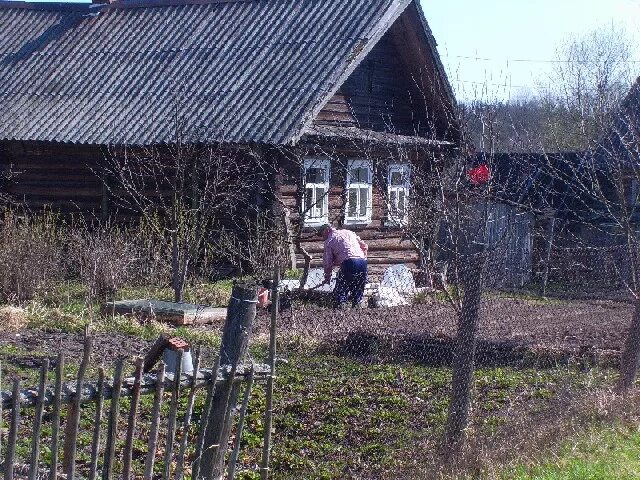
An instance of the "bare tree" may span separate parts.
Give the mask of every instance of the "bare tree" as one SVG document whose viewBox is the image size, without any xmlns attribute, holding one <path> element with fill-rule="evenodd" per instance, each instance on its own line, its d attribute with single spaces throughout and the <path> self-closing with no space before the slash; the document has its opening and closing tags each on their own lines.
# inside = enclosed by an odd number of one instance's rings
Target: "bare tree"
<svg viewBox="0 0 640 480">
<path fill-rule="evenodd" d="M 110 151 L 106 161 L 107 184 L 112 196 L 116 198 L 120 206 L 135 212 L 143 217 L 147 226 L 167 239 L 171 250 L 171 280 L 175 301 L 182 301 L 186 282 L 206 243 L 210 241 L 215 229 L 226 223 L 232 224 L 242 217 L 240 213 L 246 208 L 251 197 L 256 191 L 259 173 L 254 162 L 255 155 L 252 150 L 198 142 L 200 136 L 190 133 L 186 122 L 176 114 L 174 142 L 166 147 L 157 146 L 140 148 L 128 147 Z"/>
</svg>

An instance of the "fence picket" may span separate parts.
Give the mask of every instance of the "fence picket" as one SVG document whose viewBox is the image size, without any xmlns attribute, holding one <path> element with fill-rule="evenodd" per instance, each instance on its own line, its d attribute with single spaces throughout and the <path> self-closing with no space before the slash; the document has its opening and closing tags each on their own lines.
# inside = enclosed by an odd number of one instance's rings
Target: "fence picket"
<svg viewBox="0 0 640 480">
<path fill-rule="evenodd" d="M 64 370 L 64 365 L 65 359 L 64 354 L 60 353 L 58 356 L 55 373 L 55 381 L 52 418 L 52 432 L 51 455 L 51 462 L 49 480 L 57 480 L 57 470 L 59 459 L 59 439 L 60 421 L 61 405 L 62 385 Z"/>
<path fill-rule="evenodd" d="M 213 398 L 215 394 L 218 375 L 220 367 L 221 356 L 219 354 L 215 360 L 213 369 L 211 373 L 212 377 L 211 382 L 207 391 L 207 396 L 200 421 L 196 446 L 195 455 L 192 467 L 192 479 L 199 480 L 199 475 L 204 438 L 206 428 L 208 421 L 209 413 L 212 407 Z"/>
<path fill-rule="evenodd" d="M 124 359 L 120 359 L 116 364 L 112 388 L 112 395 L 109 419 L 106 445 L 105 446 L 105 457 L 102 478 L 104 480 L 111 480 L 113 473 L 115 454 L 115 448 L 117 436 L 117 425 L 124 367 Z"/>
<path fill-rule="evenodd" d="M 100 367 L 98 371 L 97 397 L 96 402 L 96 409 L 94 421 L 94 427 L 92 441 L 91 458 L 90 463 L 89 480 L 95 480 L 97 476 L 99 451 L 100 447 L 100 438 L 101 430 L 102 414 L 104 399 L 105 373 L 104 367 Z"/>
<path fill-rule="evenodd" d="M 158 435 L 160 424 L 160 418 L 161 408 L 164 390 L 165 364 L 161 362 L 158 367 L 157 380 L 153 408 L 151 418 L 151 424 L 148 445 L 148 453 L 145 461 L 144 480 L 152 480 L 153 476 L 153 471 L 157 447 Z"/>
<path fill-rule="evenodd" d="M 182 371 L 182 357 L 183 351 L 180 349 L 176 351 L 176 368 L 174 374 L 174 387 L 173 387 L 167 432 L 165 451 L 164 469 L 162 478 L 166 480 L 170 479 L 171 464 L 173 455 L 173 446 L 177 422 L 177 413 L 179 397 L 180 383 Z"/>
<path fill-rule="evenodd" d="M 242 404 L 239 416 L 238 424 L 234 443 L 234 447 L 229 460 L 229 466 L 227 480 L 233 480 L 239 455 L 242 434 L 244 427 L 246 413 L 254 381 L 254 372 L 252 368 L 249 376 L 245 390 Z"/>
<path fill-rule="evenodd" d="M 28 480 L 36 480 L 38 475 L 40 451 L 40 437 L 42 428 L 42 424 L 44 405 L 44 399 L 46 392 L 47 377 L 49 366 L 49 359 L 45 358 L 41 367 L 38 390 L 38 395 L 35 410 L 32 437 L 32 442 L 29 473 Z"/>
<path fill-rule="evenodd" d="M 5 462 L 5 480 L 14 480 L 14 474 L 15 458 L 17 438 L 20 419 L 20 387 L 21 383 L 20 379 L 15 379 L 13 385 L 13 398 L 12 417 L 9 435 L 7 445 L 7 451 L 4 462 Z"/>
<path fill-rule="evenodd" d="M 143 371 L 144 358 L 138 358 L 136 361 L 136 366 L 134 382 L 132 389 L 132 395 L 128 419 L 126 438 L 124 450 L 123 471 L 123 478 L 127 480 L 130 478 L 131 474 L 132 455 L 133 447 L 133 441 L 135 432 L 137 412 L 140 399 L 141 380 Z"/>
<path fill-rule="evenodd" d="M 178 480 L 182 480 L 184 473 L 184 463 L 185 455 L 188 439 L 188 433 L 191 423 L 191 421 L 195 400 L 197 377 L 198 378 L 201 353 L 200 348 L 197 348 L 195 352 L 193 378 L 186 411 L 184 418 L 182 429 L 182 437 L 180 442 L 180 446 L 177 458 L 177 463 L 175 477 Z"/>
<path fill-rule="evenodd" d="M 77 439 L 79 426 L 81 402 L 82 392 L 84 380 L 89 363 L 93 343 L 93 339 L 90 335 L 86 335 L 84 344 L 83 355 L 77 377 L 76 388 L 73 402 L 70 406 L 65 429 L 65 433 L 64 456 L 63 460 L 64 466 L 64 471 L 68 479 L 75 479 L 75 465 L 77 446 Z"/>
</svg>

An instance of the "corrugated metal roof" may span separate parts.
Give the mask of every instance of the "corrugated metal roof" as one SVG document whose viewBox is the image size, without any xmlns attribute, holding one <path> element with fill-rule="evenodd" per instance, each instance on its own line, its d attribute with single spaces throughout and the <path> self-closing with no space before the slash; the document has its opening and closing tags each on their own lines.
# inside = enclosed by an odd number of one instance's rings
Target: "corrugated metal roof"
<svg viewBox="0 0 640 480">
<path fill-rule="evenodd" d="M 239 0 L 233 1 L 142 3 L 116 3 L 108 6 L 49 4 L 44 5 L 0 3 L 0 139 L 34 140 L 96 144 L 148 144 L 172 142 L 175 138 L 176 113 L 185 120 L 185 128 L 195 140 L 287 144 L 296 140 L 320 103 L 331 93 L 412 0 Z"/>
</svg>

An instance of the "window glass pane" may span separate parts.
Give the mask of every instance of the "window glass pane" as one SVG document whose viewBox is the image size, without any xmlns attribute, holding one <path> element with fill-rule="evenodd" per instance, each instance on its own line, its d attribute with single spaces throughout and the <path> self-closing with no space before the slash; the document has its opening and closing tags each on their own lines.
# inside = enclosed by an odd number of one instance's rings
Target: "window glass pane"
<svg viewBox="0 0 640 480">
<path fill-rule="evenodd" d="M 360 196 L 359 215 L 363 217 L 365 217 L 367 213 L 368 202 L 368 198 L 369 192 L 368 188 L 361 188 L 360 191 Z"/>
<path fill-rule="evenodd" d="M 369 183 L 369 171 L 368 167 L 364 166 L 360 166 L 358 167 L 350 168 L 349 179 L 351 183 Z"/>
<path fill-rule="evenodd" d="M 391 186 L 403 186 L 404 184 L 404 178 L 403 172 L 398 170 L 395 170 L 391 172 L 390 178 L 390 182 Z"/>
<path fill-rule="evenodd" d="M 313 190 L 312 188 L 308 188 L 306 189 L 305 190 L 305 200 L 304 207 L 307 212 L 306 216 L 313 216 L 312 210 L 313 200 Z"/>
<path fill-rule="evenodd" d="M 348 196 L 348 204 L 347 217 L 354 217 L 357 215 L 358 201 L 358 189 L 349 189 Z"/>
<path fill-rule="evenodd" d="M 405 192 L 404 190 L 400 190 L 399 192 L 398 190 L 398 202 L 397 204 L 398 214 L 400 218 L 404 218 L 405 214 L 406 206 L 405 202 L 406 200 L 405 196 Z"/>
<path fill-rule="evenodd" d="M 325 203 L 324 199 L 325 195 L 325 188 L 323 187 L 318 187 L 315 189 L 316 193 L 316 205 L 315 203 L 316 208 L 317 216 L 323 216 L 325 213 L 325 209 L 324 207 Z"/>
<path fill-rule="evenodd" d="M 318 167 L 311 167 L 306 170 L 306 183 L 325 183 L 325 169 Z"/>
<path fill-rule="evenodd" d="M 389 193 L 389 206 L 390 214 L 393 216 L 397 214 L 397 210 L 398 194 L 397 190 L 391 190 Z"/>
</svg>

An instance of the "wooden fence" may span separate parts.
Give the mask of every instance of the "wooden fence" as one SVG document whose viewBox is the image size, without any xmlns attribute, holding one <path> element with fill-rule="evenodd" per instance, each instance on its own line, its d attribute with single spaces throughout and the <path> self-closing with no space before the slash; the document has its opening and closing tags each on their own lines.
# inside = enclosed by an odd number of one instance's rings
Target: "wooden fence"
<svg viewBox="0 0 640 480">
<path fill-rule="evenodd" d="M 5 442 L 0 441 L 0 456 L 3 460 L 4 480 L 23 478 L 31 480 L 139 478 L 148 479 L 207 479 L 234 478 L 249 398 L 254 382 L 267 381 L 267 406 L 264 424 L 271 425 L 272 399 L 275 359 L 275 325 L 278 310 L 273 308 L 269 364 L 243 364 L 255 311 L 258 290 L 252 285 L 235 285 L 229 305 L 220 352 L 211 368 L 202 368 L 199 348 L 193 354 L 193 373 L 181 373 L 183 351 L 176 350 L 175 372 L 167 372 L 162 361 L 153 372 L 143 373 L 144 361 L 139 357 L 135 362 L 135 374 L 124 379 L 125 360 L 117 361 L 111 378 L 101 366 L 97 371 L 97 380 L 90 381 L 85 378 L 89 370 L 93 340 L 89 334 L 85 338 L 83 358 L 74 381 L 64 382 L 64 356 L 60 353 L 55 364 L 55 381 L 48 383 L 49 360 L 45 359 L 41 367 L 39 385 L 35 388 L 23 388 L 20 379 L 14 380 L 12 392 L 2 392 L 0 418 L 3 410 L 10 418 Z M 262 468 L 262 477 L 267 479 L 271 428 L 265 434 Z M 225 458 L 236 410 L 239 414 L 235 429 L 235 438 L 225 475 Z M 153 395 L 153 404 L 141 409 L 141 398 Z M 200 415 L 194 415 L 198 392 L 202 393 Z M 244 392 L 241 402 L 239 396 L 243 384 Z"/>
</svg>

